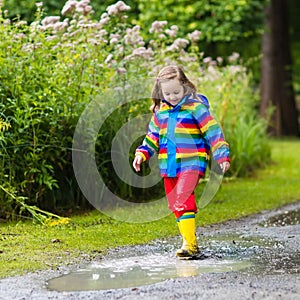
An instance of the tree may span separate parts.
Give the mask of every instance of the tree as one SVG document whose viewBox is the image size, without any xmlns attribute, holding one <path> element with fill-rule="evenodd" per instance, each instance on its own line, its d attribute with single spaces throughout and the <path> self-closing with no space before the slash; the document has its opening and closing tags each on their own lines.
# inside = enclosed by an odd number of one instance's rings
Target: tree
<svg viewBox="0 0 300 300">
<path fill-rule="evenodd" d="M 265 29 L 262 40 L 262 49 L 261 78 L 261 99 L 260 112 L 262 116 L 266 116 L 270 107 L 273 106 L 269 131 L 272 135 L 279 136 L 285 135 L 296 136 L 300 136 L 297 111 L 292 78 L 292 63 L 289 34 L 288 11 L 288 1 L 284 0 L 271 0 L 269 4 L 265 8 Z"/>
</svg>

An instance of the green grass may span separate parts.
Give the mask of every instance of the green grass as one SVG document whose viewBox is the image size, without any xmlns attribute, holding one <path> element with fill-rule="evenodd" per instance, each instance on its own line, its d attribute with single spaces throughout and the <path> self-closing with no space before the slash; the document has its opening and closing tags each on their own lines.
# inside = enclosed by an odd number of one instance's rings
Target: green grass
<svg viewBox="0 0 300 300">
<path fill-rule="evenodd" d="M 131 224 L 114 220 L 96 211 L 79 216 L 73 216 L 71 224 L 52 227 L 47 227 L 40 225 L 35 225 L 30 222 L 9 223 L 0 225 L 0 277 L 12 276 L 30 271 L 34 271 L 59 267 L 63 265 L 73 264 L 87 258 L 94 259 L 105 254 L 111 248 L 128 245 L 145 243 L 158 238 L 164 238 L 178 234 L 176 223 L 172 214 L 160 220 L 141 224 Z M 300 158 L 298 152 L 300 148 L 300 140 L 271 140 L 273 163 L 268 168 L 258 171 L 252 178 L 229 180 L 224 180 L 221 188 L 211 203 L 197 213 L 197 225 L 202 226 L 238 218 L 264 210 L 275 208 L 300 199 L 299 181 L 300 177 Z M 202 191 L 200 185 L 196 192 Z"/>
</svg>

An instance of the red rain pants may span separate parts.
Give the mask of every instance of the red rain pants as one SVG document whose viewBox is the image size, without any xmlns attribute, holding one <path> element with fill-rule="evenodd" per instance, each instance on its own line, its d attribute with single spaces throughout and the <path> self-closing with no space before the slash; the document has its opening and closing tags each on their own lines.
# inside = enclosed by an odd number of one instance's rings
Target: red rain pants
<svg viewBox="0 0 300 300">
<path fill-rule="evenodd" d="M 180 217 L 186 212 L 193 212 L 197 213 L 197 208 L 195 198 L 194 191 L 199 181 L 200 177 L 199 173 L 194 171 L 185 171 L 178 176 L 180 177 L 164 177 L 164 185 L 168 201 L 168 205 L 169 209 L 173 212 L 176 218 Z"/>
</svg>

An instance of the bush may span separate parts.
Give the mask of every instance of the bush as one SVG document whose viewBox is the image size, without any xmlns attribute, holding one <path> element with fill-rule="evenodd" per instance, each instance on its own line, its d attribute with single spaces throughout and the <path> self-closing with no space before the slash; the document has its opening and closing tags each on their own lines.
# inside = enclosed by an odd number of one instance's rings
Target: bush
<svg viewBox="0 0 300 300">
<path fill-rule="evenodd" d="M 210 99 L 212 99 L 212 109 L 224 130 L 225 136 L 230 145 L 231 151 L 231 168 L 229 174 L 232 176 L 246 176 L 252 174 L 255 169 L 265 166 L 270 160 L 270 149 L 266 134 L 267 122 L 259 117 L 257 109 L 259 106 L 259 98 L 258 91 L 253 89 L 251 85 L 251 76 L 241 64 L 239 55 L 235 52 L 229 59 L 232 63 L 222 68 L 207 67 L 199 81 L 199 85 Z M 207 63 L 211 60 L 206 59 Z"/>
<path fill-rule="evenodd" d="M 161 185 L 156 186 L 158 191 L 134 189 L 118 179 L 111 170 L 110 145 L 118 130 L 129 120 L 143 113 L 149 113 L 150 101 L 143 99 L 149 97 L 152 81 L 147 79 L 155 76 L 160 68 L 170 63 L 175 63 L 183 66 L 189 77 L 200 86 L 200 91 L 208 96 L 215 114 L 221 123 L 232 149 L 232 175 L 238 176 L 248 174 L 248 171 L 261 166 L 269 156 L 269 152 L 265 137 L 265 123 L 254 113 L 258 98 L 251 88 L 249 75 L 236 61 L 225 67 L 219 62 L 203 57 L 196 45 L 197 31 L 185 39 L 176 39 L 176 26 L 169 28 L 166 22 L 156 22 L 151 26 L 153 38 L 147 46 L 140 34 L 140 27 L 128 25 L 125 13 L 129 8 L 120 2 L 108 8 L 108 13 L 103 14 L 99 21 L 93 20 L 90 5 L 73 6 L 68 1 L 63 9 L 64 16 L 54 16 L 42 18 L 42 8 L 38 7 L 35 21 L 30 24 L 20 21 L 13 24 L 4 17 L 0 20 L 1 24 L 0 31 L 1 36 L 0 103 L 3 123 L 8 124 L 1 132 L 1 144 L 2 168 L 0 172 L 0 185 L 6 188 L 1 190 L 1 204 L 0 215 L 3 218 L 11 217 L 14 211 L 18 212 L 18 205 L 5 190 L 11 190 L 19 197 L 25 197 L 27 205 L 34 205 L 51 210 L 67 207 L 83 207 L 87 205 L 79 189 L 73 173 L 71 152 L 74 131 L 81 114 L 91 101 L 98 98 L 97 116 L 105 115 L 108 109 L 113 108 L 112 114 L 97 136 L 97 163 L 106 182 L 116 194 L 132 201 L 144 201 L 149 196 L 161 194 Z M 135 101 L 126 102 L 127 98 Z"/>
</svg>

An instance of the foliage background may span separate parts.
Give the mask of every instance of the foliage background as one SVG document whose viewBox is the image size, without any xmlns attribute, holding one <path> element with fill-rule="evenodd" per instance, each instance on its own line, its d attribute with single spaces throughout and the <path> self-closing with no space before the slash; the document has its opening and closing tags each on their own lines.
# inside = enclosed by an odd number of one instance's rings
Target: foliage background
<svg viewBox="0 0 300 300">
<path fill-rule="evenodd" d="M 235 53 L 225 58 L 206 56 L 201 47 L 201 35 L 197 32 L 189 32 L 166 22 L 153 22 L 150 29 L 135 24 L 127 16 L 129 6 L 110 6 L 100 18 L 95 16 L 88 1 L 74 2 L 78 3 L 71 9 L 67 10 L 69 1 L 64 6 L 66 13 L 58 17 L 46 16 L 41 4 L 35 5 L 34 19 L 30 22 L 19 20 L 13 22 L 8 18 L 21 12 L 4 13 L 1 21 L 0 62 L 2 67 L 0 71 L 0 106 L 2 125 L 0 132 L 0 151 L 2 167 L 0 171 L 0 217 L 6 219 L 12 218 L 22 212 L 21 202 L 52 211 L 59 211 L 66 208 L 81 209 L 89 207 L 78 187 L 73 173 L 71 153 L 73 135 L 78 120 L 86 105 L 97 96 L 103 99 L 103 105 L 99 109 L 99 115 L 117 103 L 118 99 L 128 97 L 140 99 L 140 90 L 136 79 L 153 77 L 162 66 L 172 63 L 180 64 L 198 87 L 200 92 L 209 96 L 213 112 L 223 127 L 232 152 L 232 169 L 228 176 L 245 176 L 268 162 L 270 154 L 265 132 L 265 122 L 258 117 L 256 110 L 259 101 L 257 92 L 254 87 L 252 74 L 243 65 L 240 55 Z M 131 106 L 120 107 L 106 122 L 106 126 L 99 133 L 97 141 L 97 165 L 108 186 L 121 197 L 133 201 L 147 201 L 152 199 L 153 195 L 163 192 L 160 185 L 155 192 L 151 189 L 136 190 L 119 180 L 111 170 L 110 145 L 117 131 L 124 123 L 140 114 L 149 112 L 150 100 L 132 102 Z M 21 1 L 17 7 L 7 0 L 5 6 L 24 10 L 24 17 L 32 18 L 33 13 L 26 8 L 31 2 Z M 47 8 L 57 9 L 56 3 L 49 1 Z M 130 160 L 134 153 L 129 153 Z M 148 172 L 146 166 L 144 172 Z"/>
</svg>

